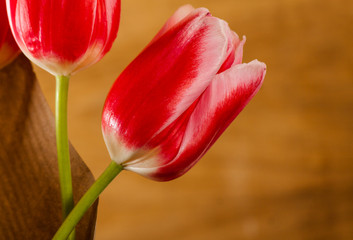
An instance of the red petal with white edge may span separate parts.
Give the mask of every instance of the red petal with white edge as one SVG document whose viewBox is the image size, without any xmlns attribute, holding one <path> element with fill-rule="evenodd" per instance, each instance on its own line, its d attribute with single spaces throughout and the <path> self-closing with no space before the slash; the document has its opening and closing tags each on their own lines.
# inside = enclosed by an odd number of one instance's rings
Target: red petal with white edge
<svg viewBox="0 0 353 240">
<path fill-rule="evenodd" d="M 126 148 L 132 149 L 139 149 L 176 119 L 204 92 L 218 71 L 226 57 L 228 39 L 224 32 L 224 22 L 211 16 L 203 10 L 195 12 L 196 16 L 191 14 L 180 24 L 173 28 L 148 47 L 127 67 L 114 84 L 107 98 L 103 112 L 102 126 L 104 135 L 115 135 L 117 140 L 121 141 Z M 111 155 L 113 161 L 120 157 Z M 108 148 L 110 154 L 116 150 Z"/>
<path fill-rule="evenodd" d="M 95 17 L 95 21 L 90 41 L 90 45 L 88 49 L 78 62 L 73 70 L 73 74 L 74 73 L 85 68 L 99 61 L 111 48 L 114 41 L 117 36 L 119 26 L 120 14 L 120 0 L 105 0 L 101 1 L 97 1 L 96 13 Z"/>
<path fill-rule="evenodd" d="M 16 39 L 20 47 L 24 49 L 36 58 L 47 57 L 47 55 L 54 53 L 58 55 L 57 57 L 68 61 L 75 61 L 85 53 L 89 46 L 92 30 L 96 13 L 97 1 L 51 1 L 35 0 L 7 0 L 8 13 L 11 25 Z M 71 9 L 68 16 L 67 9 Z"/>
<path fill-rule="evenodd" d="M 126 169 L 133 171 L 152 179 L 159 181 L 167 181 L 179 177 L 189 170 L 206 152 L 240 112 L 257 92 L 261 86 L 266 72 L 266 65 L 256 60 L 249 63 L 237 65 L 223 72 L 215 77 L 210 85 L 200 98 L 188 122 L 178 154 L 174 159 L 170 159 L 164 158 L 170 150 L 168 142 L 163 144 L 157 160 L 155 155 L 152 162 L 163 161 L 164 165 L 157 167 L 148 167 L 148 163 L 127 166 Z"/>
<path fill-rule="evenodd" d="M 153 39 L 150 44 L 156 40 L 170 29 L 177 24 L 182 20 L 188 15 L 196 9 L 189 4 L 186 5 L 185 5 L 176 10 L 174 14 L 170 17 L 161 29 Z M 204 10 L 203 8 L 202 10 Z"/>
<path fill-rule="evenodd" d="M 6 0 L 9 20 L 14 37 L 19 46 L 25 55 L 38 65 L 54 75 L 69 75 L 96 62 L 102 58 L 106 52 L 110 49 L 118 31 L 120 15 L 120 0 L 79 1 L 75 0 Z"/>
<path fill-rule="evenodd" d="M 235 50 L 234 57 L 234 61 L 232 65 L 233 66 L 239 64 L 243 63 L 242 62 L 243 54 L 243 49 L 246 41 L 246 37 L 244 35 L 242 41 L 239 42 Z"/>
<path fill-rule="evenodd" d="M 221 67 L 218 72 L 218 74 L 230 68 L 235 62 L 235 56 L 236 51 L 239 47 L 240 41 L 238 36 L 235 32 L 231 31 L 226 22 L 224 20 L 224 26 L 228 26 L 223 28 L 226 36 L 227 36 L 228 39 L 227 56 L 226 60 L 223 63 Z M 242 58 L 242 54 L 239 62 L 235 63 L 238 64 L 241 63 Z M 238 62 L 239 60 L 240 59 L 236 59 Z M 237 58 L 239 58 L 238 55 Z"/>
</svg>

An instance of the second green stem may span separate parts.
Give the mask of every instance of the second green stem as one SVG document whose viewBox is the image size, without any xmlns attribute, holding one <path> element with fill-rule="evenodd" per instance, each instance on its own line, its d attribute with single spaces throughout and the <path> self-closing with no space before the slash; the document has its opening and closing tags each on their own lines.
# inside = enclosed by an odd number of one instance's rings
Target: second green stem
<svg viewBox="0 0 353 240">
<path fill-rule="evenodd" d="M 63 220 L 67 217 L 73 208 L 74 207 L 73 194 L 72 182 L 71 169 L 70 157 L 69 152 L 68 131 L 67 126 L 67 105 L 68 95 L 69 77 L 65 76 L 56 76 L 56 104 L 55 111 L 56 129 L 56 133 L 57 153 L 59 173 L 61 193 L 62 204 L 62 208 Z M 74 234 L 72 234 L 72 239 L 74 239 Z"/>
<path fill-rule="evenodd" d="M 64 222 L 60 227 L 55 235 L 52 240 L 66 240 L 69 235 L 75 227 L 84 215 L 89 208 L 96 200 L 103 191 L 118 174 L 123 170 L 122 166 L 112 161 L 108 167 L 104 171 L 100 176 L 94 183 L 87 191 L 74 208 Z"/>
</svg>

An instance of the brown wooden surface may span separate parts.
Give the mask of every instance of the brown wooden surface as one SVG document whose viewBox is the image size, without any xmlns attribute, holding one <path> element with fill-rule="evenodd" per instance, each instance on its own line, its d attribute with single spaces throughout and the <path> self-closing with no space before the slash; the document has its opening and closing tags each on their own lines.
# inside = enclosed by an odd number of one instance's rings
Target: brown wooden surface
<svg viewBox="0 0 353 240">
<path fill-rule="evenodd" d="M 353 240 L 353 32 L 353 0 L 191 0 L 186 2 L 178 0 L 123 0 L 121 28 L 112 51 L 99 63 L 73 77 L 70 85 L 69 108 L 69 132 L 72 143 L 97 177 L 109 163 L 109 158 L 102 139 L 100 127 L 100 116 L 105 97 L 114 80 L 127 64 L 139 53 L 178 6 L 188 2 L 196 6 L 208 7 L 213 15 L 224 18 L 238 34 L 248 36 L 243 58 L 247 62 L 256 58 L 269 65 L 263 88 L 203 159 L 188 173 L 180 179 L 166 183 L 156 183 L 128 172 L 123 172 L 101 196 L 96 234 L 96 240 L 154 240 L 158 239 L 179 240 L 246 240 L 250 239 L 263 240 Z M 36 68 L 41 85 L 50 104 L 53 109 L 55 83 L 53 77 Z"/>
<path fill-rule="evenodd" d="M 10 65 L 0 71 L 0 184 L 0 239 L 13 240 L 26 239 L 30 240 L 39 239 L 51 239 L 60 225 L 61 221 L 61 207 L 59 182 L 57 169 L 54 118 L 52 113 L 39 87 L 29 61 L 23 56 L 21 56 Z M 92 175 L 75 150 L 70 147 L 75 195 L 76 200 L 84 193 L 94 180 Z M 77 240 L 93 239 L 96 216 L 96 204 L 80 223 L 77 230 Z"/>
</svg>

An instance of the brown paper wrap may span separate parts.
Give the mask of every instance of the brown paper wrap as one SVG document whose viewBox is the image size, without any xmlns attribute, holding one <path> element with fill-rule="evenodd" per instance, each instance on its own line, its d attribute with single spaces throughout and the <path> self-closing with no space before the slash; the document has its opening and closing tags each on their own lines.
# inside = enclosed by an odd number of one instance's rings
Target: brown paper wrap
<svg viewBox="0 0 353 240">
<path fill-rule="evenodd" d="M 11 64 L 0 71 L 0 234 L 0 238 L 9 240 L 16 239 L 51 239 L 60 225 L 61 221 L 61 203 L 57 162 L 56 157 L 55 123 L 53 115 L 44 97 L 33 72 L 31 64 L 22 54 Z M 70 151 L 72 166 L 74 197 L 76 202 L 94 181 L 93 176 L 74 148 L 70 145 Z M 77 227 L 76 240 L 93 239 L 94 233 L 97 209 L 97 201 L 86 214 Z"/>
</svg>

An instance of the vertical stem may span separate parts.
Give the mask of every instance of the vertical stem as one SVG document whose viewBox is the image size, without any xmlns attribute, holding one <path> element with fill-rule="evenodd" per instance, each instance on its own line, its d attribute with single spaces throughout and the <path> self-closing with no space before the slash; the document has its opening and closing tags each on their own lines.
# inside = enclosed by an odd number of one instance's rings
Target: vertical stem
<svg viewBox="0 0 353 240">
<path fill-rule="evenodd" d="M 72 183 L 71 168 L 69 152 L 68 132 L 67 127 L 67 103 L 68 95 L 69 77 L 65 76 L 56 76 L 56 107 L 55 111 L 56 129 L 57 154 L 58 160 L 59 175 L 61 192 L 62 206 L 62 214 L 64 220 L 69 214 L 74 207 L 73 194 Z M 70 239 L 75 239 L 74 232 L 70 237 Z"/>
<path fill-rule="evenodd" d="M 69 235 L 74 228 L 81 219 L 92 204 L 93 204 L 100 194 L 118 174 L 122 171 L 123 167 L 113 161 L 110 164 L 101 175 L 88 190 L 80 200 L 61 226 L 55 235 L 52 240 L 66 240 Z"/>
</svg>

